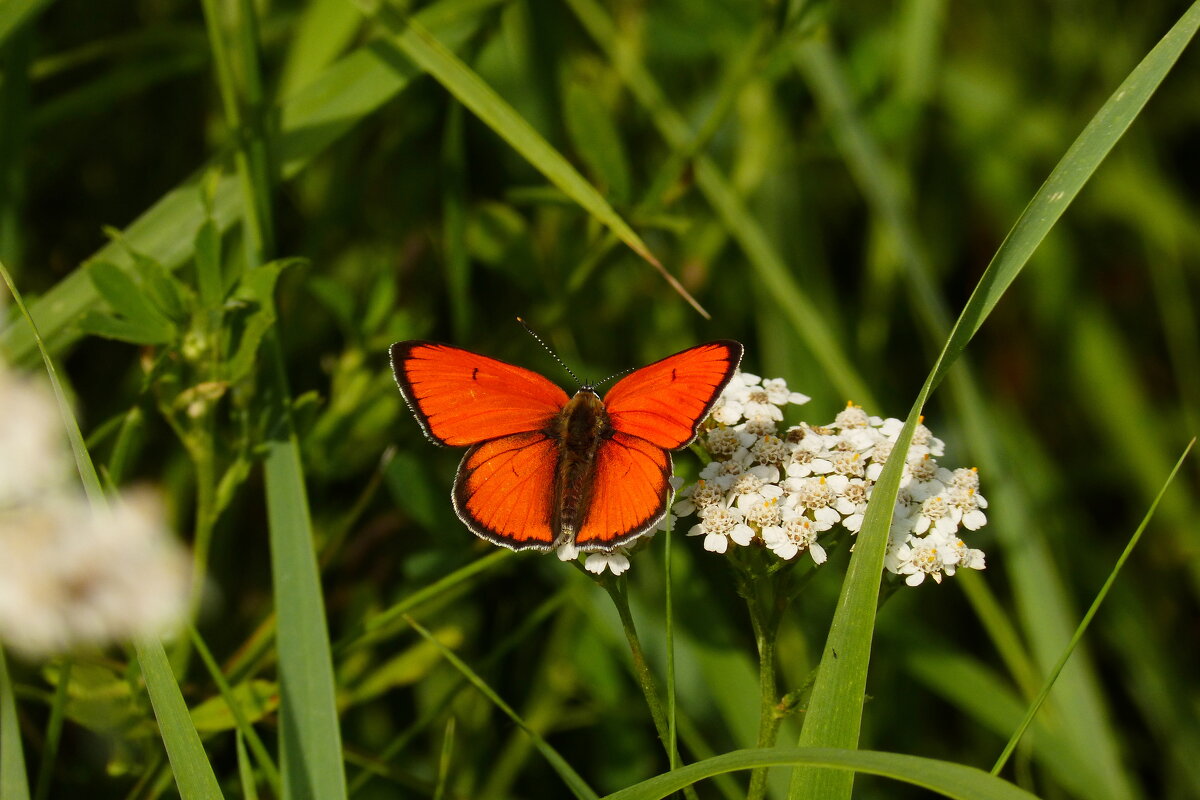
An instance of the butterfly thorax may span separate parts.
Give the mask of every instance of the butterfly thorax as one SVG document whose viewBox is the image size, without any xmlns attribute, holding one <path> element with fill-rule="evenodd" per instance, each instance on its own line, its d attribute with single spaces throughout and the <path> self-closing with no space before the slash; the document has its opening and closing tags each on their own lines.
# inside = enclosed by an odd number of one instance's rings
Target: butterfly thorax
<svg viewBox="0 0 1200 800">
<path fill-rule="evenodd" d="M 559 532 L 559 542 L 571 542 L 584 522 L 583 513 L 589 506 L 588 500 L 595 466 L 596 454 L 602 442 L 613 433 L 604 404 L 596 393 L 587 386 L 578 391 L 553 420 L 550 433 L 559 441 L 559 458 L 555 479 L 556 501 L 552 507 L 558 509 L 558 518 L 553 521 L 554 529 Z"/>
</svg>

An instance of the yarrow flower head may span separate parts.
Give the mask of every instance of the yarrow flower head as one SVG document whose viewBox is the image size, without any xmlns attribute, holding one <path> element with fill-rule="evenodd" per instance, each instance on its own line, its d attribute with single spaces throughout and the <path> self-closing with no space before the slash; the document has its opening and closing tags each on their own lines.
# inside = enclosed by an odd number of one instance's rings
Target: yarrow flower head
<svg viewBox="0 0 1200 800">
<path fill-rule="evenodd" d="M 817 566 L 827 561 L 826 547 L 842 535 L 855 535 L 861 529 L 868 500 L 903 427 L 903 420 L 874 416 L 851 402 L 830 422 L 821 426 L 803 422 L 780 431 L 784 406 L 808 402 L 807 396 L 789 390 L 784 381 L 738 372 L 719 398 L 697 441 L 713 459 L 702 469 L 699 480 L 682 488 L 673 510 L 681 517 L 696 516 L 688 535 L 702 537 L 705 550 L 725 554 L 735 547 L 761 546 L 783 561 L 792 561 L 806 551 Z M 915 587 L 928 576 L 937 582 L 961 568 L 984 569 L 984 552 L 968 547 L 959 536 L 986 525 L 987 501 L 981 493 L 977 469 L 948 469 L 938 464 L 946 445 L 922 423 L 916 429 L 904 463 L 902 486 L 895 509 L 885 568 Z"/>
</svg>

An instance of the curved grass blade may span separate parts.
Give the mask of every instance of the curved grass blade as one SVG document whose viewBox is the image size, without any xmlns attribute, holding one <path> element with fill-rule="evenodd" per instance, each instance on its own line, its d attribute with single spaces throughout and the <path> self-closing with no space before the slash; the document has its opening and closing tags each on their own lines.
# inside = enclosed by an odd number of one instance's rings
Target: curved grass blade
<svg viewBox="0 0 1200 800">
<path fill-rule="evenodd" d="M 833 138 L 864 199 L 895 248 L 909 294 L 933 353 L 948 338 L 952 321 L 948 305 L 935 286 L 932 266 L 922 244 L 911 204 L 881 146 L 873 138 L 851 92 L 847 70 L 829 40 L 811 36 L 799 44 L 792 55 L 823 112 Z M 1077 617 L 1065 601 L 1064 581 L 1039 544 L 1040 530 L 1030 517 L 1026 493 L 1011 481 L 994 489 L 996 506 L 1006 511 L 996 522 L 995 534 L 1002 546 L 1005 568 L 1013 578 L 1013 590 L 1033 652 L 1048 668 L 1069 638 Z M 1072 773 L 1091 782 L 1084 796 L 1114 800 L 1132 797 L 1132 787 L 1121 765 L 1121 749 L 1091 664 L 1080 656 L 1058 682 L 1054 702 L 1058 714 L 1075 721 L 1060 732 L 1088 767 Z M 965 363 L 948 376 L 951 404 L 967 444 L 987 474 L 1001 474 L 1005 462 L 998 427 L 989 421 L 994 412 L 985 408 L 985 393 Z M 988 579 L 960 572 L 955 582 L 964 591 L 1012 673 L 1029 698 L 1037 693 L 1043 671 L 1034 668 L 1034 656 L 1026 651 L 1006 617 L 989 604 Z M 869 297 L 891 295 L 894 276 L 880 274 Z M 875 322 L 864 322 L 879 335 L 888 327 L 875 307 Z M 1158 450 L 1138 438 L 1136 452 L 1140 455 Z M 1138 470 L 1134 474 L 1162 474 L 1169 468 Z M 1126 411 L 1122 419 L 1139 417 Z M 1011 725 L 1004 727 L 1001 736 L 1011 731 Z M 1116 164 L 1101 174 L 1111 175 Z"/>
<path fill-rule="evenodd" d="M 50 0 L 7 0 L 0 8 L 0 46 L 3 46 L 13 32 L 40 13 L 49 5 Z"/>
<path fill-rule="evenodd" d="M 180 795 L 183 800 L 212 800 L 223 796 L 185 702 L 180 692 L 162 644 L 156 640 L 135 642 L 138 659 Z"/>
<path fill-rule="evenodd" d="M 506 141 L 558 188 L 608 228 L 636 253 L 658 270 L 673 289 L 705 318 L 710 316 L 676 279 L 669 274 L 643 241 L 595 188 L 509 104 L 418 21 L 404 16 L 385 1 L 376 8 L 371 8 L 368 0 L 359 0 L 366 13 L 373 13 L 392 35 L 391 42 L 410 60 L 431 75 L 482 121 Z"/>
<path fill-rule="evenodd" d="M 29 800 L 30 796 L 26 766 L 23 752 L 20 729 L 16 711 L 15 698 L 4 652 L 0 648 L 0 800 Z"/>
<path fill-rule="evenodd" d="M 534 745 L 567 785 L 571 792 L 580 800 L 598 800 L 598 796 L 584 780 L 556 750 L 547 743 L 543 737 L 527 725 L 523 719 L 476 673 L 452 651 L 412 618 L 405 615 L 404 620 L 424 638 L 438 648 L 446 659 L 487 698 L 529 736 Z"/>
<path fill-rule="evenodd" d="M 27 320 L 32 340 L 40 352 L 62 416 L 75 460 L 84 488 L 89 500 L 94 506 L 103 507 L 106 503 L 103 490 L 93 462 L 88 452 L 77 421 L 64 391 L 55 366 L 31 314 L 4 264 L 0 262 L 0 274 L 20 312 Z"/>
<path fill-rule="evenodd" d="M 1030 705 L 1023 719 L 1014 732 L 991 770 L 992 775 L 998 774 L 1003 767 L 1050 692 L 1059 675 L 1090 625 L 1092 620 L 1107 596 L 1118 574 L 1140 539 L 1163 497 L 1196 442 L 1194 437 L 1185 448 L 1107 578 L 1058 661 L 1051 670 L 1042 688 Z"/>
<path fill-rule="evenodd" d="M 1146 104 L 1200 26 L 1200 2 L 1195 3 L 1131 73 L 1087 125 L 1015 223 L 971 295 L 934 366 L 921 389 L 873 493 L 835 612 L 800 739 L 800 746 L 857 746 L 861 722 L 862 707 L 883 561 L 905 453 L 926 400 L 1067 207 Z M 852 774 L 802 769 L 794 771 L 789 797 L 849 798 L 853 780 Z"/>
<path fill-rule="evenodd" d="M 280 776 L 278 770 L 257 733 L 246 717 L 241 705 L 237 700 L 232 689 L 210 651 L 194 625 L 189 625 L 188 632 L 193 644 L 218 688 L 236 722 L 237 738 L 239 749 L 239 764 L 241 760 L 240 753 L 247 741 L 275 796 L 280 796 Z"/>
<path fill-rule="evenodd" d="M 904 754 L 827 748 L 771 748 L 733 751 L 682 767 L 606 796 L 603 800 L 658 800 L 698 781 L 728 772 L 771 766 L 802 765 L 828 772 L 859 772 L 887 777 L 927 789 L 957 800 L 1037 800 L 1034 795 L 978 769 L 960 764 Z"/>
<path fill-rule="evenodd" d="M 693 161 L 696 182 L 710 205 L 741 248 L 771 297 L 839 391 L 846 397 L 869 406 L 875 405 L 871 391 L 848 357 L 834 328 L 816 302 L 798 283 L 766 233 L 713 160 L 698 152 Z M 621 47 L 617 29 L 609 13 L 596 0 L 567 0 L 568 5 L 599 47 L 605 52 L 632 94 L 647 112 L 664 140 L 675 150 L 689 151 L 695 137 L 686 120 L 669 103 L 665 94 L 646 69 Z"/>
</svg>

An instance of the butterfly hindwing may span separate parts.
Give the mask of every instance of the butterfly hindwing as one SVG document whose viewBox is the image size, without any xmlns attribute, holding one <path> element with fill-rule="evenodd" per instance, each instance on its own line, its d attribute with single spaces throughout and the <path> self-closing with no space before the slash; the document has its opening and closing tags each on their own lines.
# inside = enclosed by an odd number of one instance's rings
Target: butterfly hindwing
<svg viewBox="0 0 1200 800">
<path fill-rule="evenodd" d="M 549 549 L 557 536 L 552 527 L 555 473 L 559 451 L 558 442 L 540 431 L 514 434 L 477 444 L 468 451 L 461 462 L 455 482 L 453 496 L 455 510 L 462 521 L 477 535 L 513 549 Z"/>
<path fill-rule="evenodd" d="M 671 459 L 666 451 L 644 439 L 616 431 L 611 437 L 604 440 L 597 449 L 588 509 L 574 541 L 581 550 L 608 550 L 645 532 L 656 525 L 663 517 L 670 492 Z"/>
<path fill-rule="evenodd" d="M 427 435 L 437 443 L 454 446 L 464 446 L 517 433 L 544 429 L 552 417 L 560 411 L 569 398 L 561 388 L 535 372 L 453 346 L 420 341 L 407 341 L 393 344 L 390 349 L 393 371 L 401 392 Z"/>
<path fill-rule="evenodd" d="M 735 341 L 721 340 L 693 347 L 636 370 L 618 381 L 603 398 L 613 430 L 638 437 L 667 450 L 682 448 L 693 440 L 700 425 L 740 363 L 743 347 Z"/>
</svg>

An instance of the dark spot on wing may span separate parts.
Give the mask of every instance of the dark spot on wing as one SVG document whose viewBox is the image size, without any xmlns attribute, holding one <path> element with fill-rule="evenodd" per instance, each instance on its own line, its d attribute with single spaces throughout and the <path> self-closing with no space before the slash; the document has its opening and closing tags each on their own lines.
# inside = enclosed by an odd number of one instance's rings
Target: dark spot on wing
<svg viewBox="0 0 1200 800">
<path fill-rule="evenodd" d="M 474 368 L 473 369 L 473 370 L 471 378 L 473 380 L 477 380 L 477 375 L 479 371 L 478 367 Z"/>
</svg>

